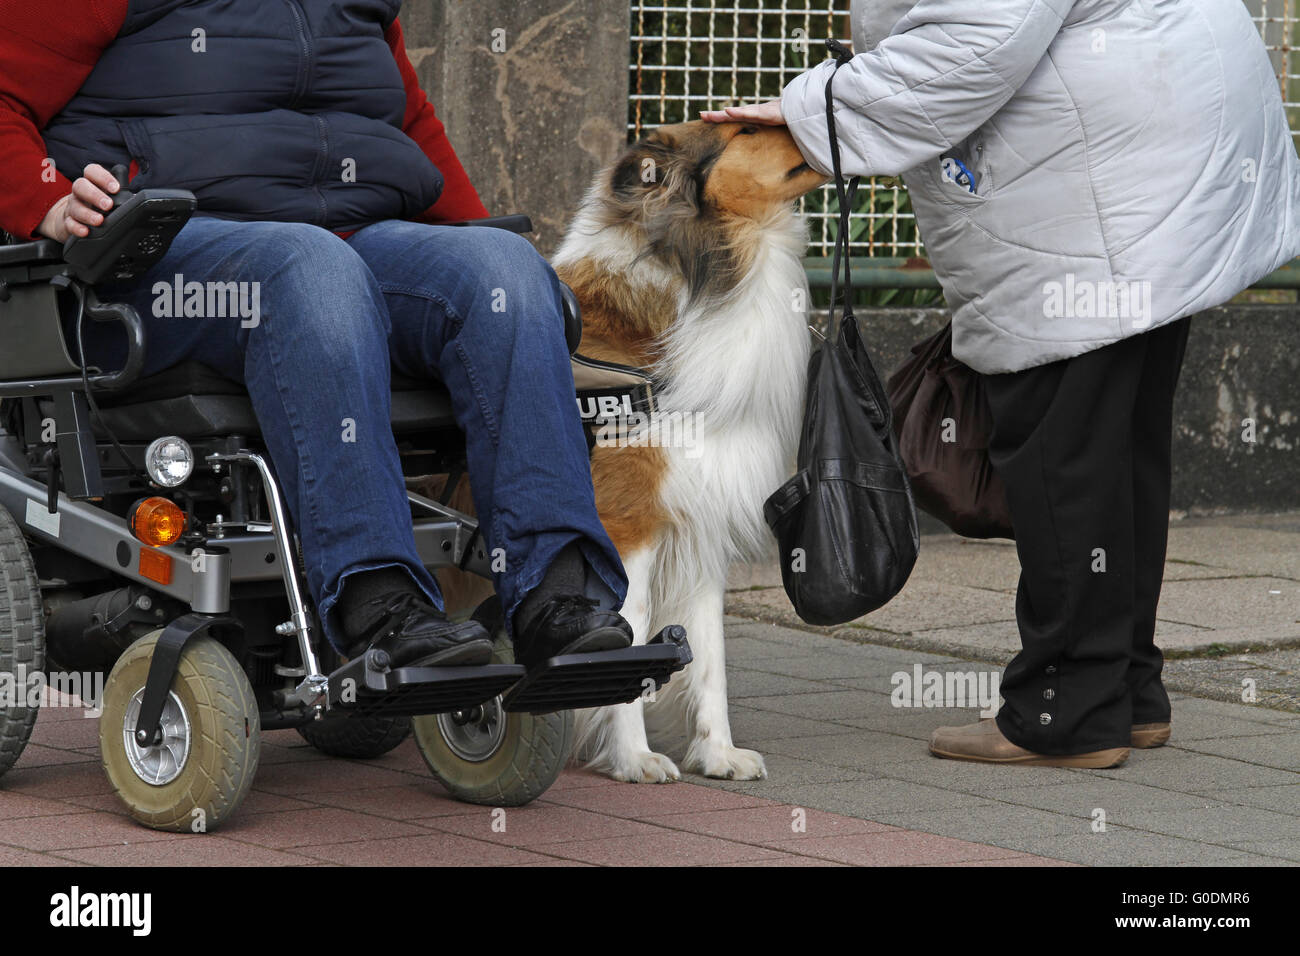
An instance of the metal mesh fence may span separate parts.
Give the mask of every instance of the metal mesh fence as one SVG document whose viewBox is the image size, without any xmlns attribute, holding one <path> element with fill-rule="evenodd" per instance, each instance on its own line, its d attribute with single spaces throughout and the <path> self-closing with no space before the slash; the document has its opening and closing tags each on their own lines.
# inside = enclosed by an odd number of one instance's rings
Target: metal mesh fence
<svg viewBox="0 0 1300 956">
<path fill-rule="evenodd" d="M 1300 75 L 1296 71 L 1300 66 L 1293 52 L 1297 37 L 1297 21 L 1300 17 L 1300 0 L 1245 0 L 1258 26 L 1278 77 L 1293 138 L 1300 137 Z"/>
<path fill-rule="evenodd" d="M 775 98 L 792 77 L 825 58 L 824 38 L 832 35 L 847 43 L 851 37 L 847 0 L 694 0 L 632 0 L 628 138 L 637 138 L 645 128 L 695 118 L 699 110 Z M 903 258 L 924 255 L 905 189 L 892 179 L 865 182 L 853 217 L 852 255 Z M 1295 53 L 1300 0 L 1245 0 L 1272 57 L 1294 135 L 1300 137 L 1300 59 Z M 828 187 L 804 198 L 802 207 L 810 225 L 810 256 L 830 253 L 837 207 L 833 192 Z"/>
</svg>

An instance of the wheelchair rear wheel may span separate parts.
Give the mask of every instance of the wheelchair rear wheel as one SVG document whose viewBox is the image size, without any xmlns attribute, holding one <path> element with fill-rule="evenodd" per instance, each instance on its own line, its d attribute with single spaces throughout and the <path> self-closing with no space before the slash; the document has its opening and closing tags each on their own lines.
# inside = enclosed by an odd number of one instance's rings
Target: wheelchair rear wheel
<svg viewBox="0 0 1300 956">
<path fill-rule="evenodd" d="M 404 716 L 345 717 L 328 717 L 297 727 L 298 733 L 316 749 L 330 756 L 357 759 L 367 759 L 380 756 L 394 749 L 408 737 L 411 731 L 411 718 Z"/>
<path fill-rule="evenodd" d="M 205 832 L 215 828 L 235 812 L 251 787 L 260 755 L 260 713 L 252 688 L 240 664 L 222 644 L 208 636 L 195 637 L 184 648 L 162 715 L 163 740 L 156 746 L 140 747 L 133 736 L 155 643 L 162 631 L 155 631 L 133 644 L 118 661 L 106 682 L 100 728 L 102 763 L 116 793 L 135 820 L 151 828 L 179 832 Z"/>
<path fill-rule="evenodd" d="M 412 727 L 418 749 L 435 778 L 458 799 L 470 803 L 498 807 L 523 806 L 540 796 L 555 781 L 571 754 L 575 726 L 572 711 L 536 715 L 504 712 L 500 697 L 466 711 L 412 718 Z M 514 663 L 513 648 L 503 629 L 497 631 L 492 663 Z"/>
<path fill-rule="evenodd" d="M 38 579 L 31 556 L 19 527 L 7 510 L 0 508 L 0 673 L 11 675 L 12 683 L 5 700 L 0 700 L 0 777 L 9 770 L 19 758 L 27 745 L 39 712 L 39 699 L 31 706 L 27 681 L 22 675 L 29 677 L 43 670 L 45 643 L 44 615 Z"/>
</svg>

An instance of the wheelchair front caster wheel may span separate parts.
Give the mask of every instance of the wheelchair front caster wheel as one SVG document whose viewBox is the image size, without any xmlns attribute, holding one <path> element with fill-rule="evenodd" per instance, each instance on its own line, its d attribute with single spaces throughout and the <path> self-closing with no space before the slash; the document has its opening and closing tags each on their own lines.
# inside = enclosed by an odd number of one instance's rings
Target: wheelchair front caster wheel
<svg viewBox="0 0 1300 956">
<path fill-rule="evenodd" d="M 435 778 L 460 801 L 496 807 L 520 807 L 537 798 L 555 781 L 571 754 L 575 726 L 572 711 L 536 715 L 504 712 L 499 696 L 483 704 L 460 711 L 412 718 L 412 728 L 418 749 Z M 512 645 L 500 631 L 494 644 L 493 663 L 510 664 L 514 662 Z"/>
<path fill-rule="evenodd" d="M 154 829 L 178 832 L 208 832 L 233 815 L 251 787 L 260 754 L 260 715 L 253 691 L 242 668 L 226 648 L 210 636 L 194 637 L 184 648 L 162 715 L 162 741 L 155 746 L 140 746 L 133 737 L 154 647 L 161 632 L 155 631 L 130 646 L 111 671 L 105 686 L 99 738 L 104 769 L 118 797 L 136 821 Z"/>
</svg>

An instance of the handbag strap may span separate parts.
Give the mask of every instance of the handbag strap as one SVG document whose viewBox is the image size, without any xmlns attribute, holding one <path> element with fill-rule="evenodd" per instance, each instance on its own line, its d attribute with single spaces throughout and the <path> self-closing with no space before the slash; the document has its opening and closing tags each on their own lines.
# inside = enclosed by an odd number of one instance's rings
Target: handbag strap
<svg viewBox="0 0 1300 956">
<path fill-rule="evenodd" d="M 837 70 L 853 58 L 853 52 L 832 37 L 825 42 L 835 59 L 835 65 L 825 86 L 826 111 L 834 179 L 839 209 L 839 223 L 833 252 L 830 309 L 828 320 L 829 338 L 833 341 L 837 339 L 843 321 L 854 318 L 852 282 L 849 251 L 850 245 L 850 217 L 860 178 L 855 176 L 846 184 L 841 171 L 841 160 L 833 97 L 833 82 Z M 839 287 L 841 260 L 843 271 L 843 289 Z M 840 321 L 836 321 L 836 304 L 840 305 Z"/>
</svg>

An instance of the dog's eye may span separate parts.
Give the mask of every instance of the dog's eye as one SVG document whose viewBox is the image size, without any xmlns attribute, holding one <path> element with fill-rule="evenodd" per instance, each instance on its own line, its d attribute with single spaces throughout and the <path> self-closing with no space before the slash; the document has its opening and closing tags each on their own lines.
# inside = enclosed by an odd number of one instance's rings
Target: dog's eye
<svg viewBox="0 0 1300 956">
<path fill-rule="evenodd" d="M 758 133 L 758 126 L 744 126 L 739 132 L 738 135 L 753 135 Z"/>
</svg>

